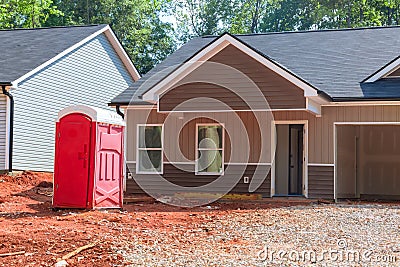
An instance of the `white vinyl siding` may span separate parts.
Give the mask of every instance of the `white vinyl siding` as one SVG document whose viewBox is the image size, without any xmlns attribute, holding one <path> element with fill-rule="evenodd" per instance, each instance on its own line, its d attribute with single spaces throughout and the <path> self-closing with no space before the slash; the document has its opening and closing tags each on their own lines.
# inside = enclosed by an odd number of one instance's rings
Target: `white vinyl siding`
<svg viewBox="0 0 400 267">
<path fill-rule="evenodd" d="M 15 115 L 14 136 L 13 167 L 17 170 L 24 170 L 53 171 L 54 144 L 55 122 L 59 111 L 67 106 L 80 104 L 109 109 L 108 102 L 134 82 L 120 59 L 103 33 L 92 40 L 63 57 L 30 78 L 22 82 L 19 87 L 11 92 L 15 98 Z"/>
<path fill-rule="evenodd" d="M 6 124 L 7 108 L 7 104 L 6 106 L 7 101 L 6 96 L 2 94 L 0 94 L 0 170 L 5 170 L 6 168 L 5 164 L 6 162 L 6 138 L 7 134 L 6 133 Z"/>
</svg>

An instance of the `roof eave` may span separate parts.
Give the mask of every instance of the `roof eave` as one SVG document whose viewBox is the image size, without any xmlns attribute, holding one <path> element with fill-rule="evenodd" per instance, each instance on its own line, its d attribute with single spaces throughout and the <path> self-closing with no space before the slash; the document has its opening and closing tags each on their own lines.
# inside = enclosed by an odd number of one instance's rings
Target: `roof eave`
<svg viewBox="0 0 400 267">
<path fill-rule="evenodd" d="M 332 100 L 334 102 L 348 102 L 357 101 L 361 102 L 366 101 L 400 101 L 400 97 L 333 97 Z"/>
<path fill-rule="evenodd" d="M 317 90 L 317 94 L 322 97 L 331 102 L 333 101 L 333 98 L 325 92 L 318 89 Z"/>
</svg>

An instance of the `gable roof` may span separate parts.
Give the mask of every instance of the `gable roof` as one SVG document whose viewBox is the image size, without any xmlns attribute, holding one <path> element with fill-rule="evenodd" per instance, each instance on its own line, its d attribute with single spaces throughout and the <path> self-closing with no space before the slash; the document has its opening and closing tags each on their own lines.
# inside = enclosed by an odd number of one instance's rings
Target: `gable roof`
<svg viewBox="0 0 400 267">
<path fill-rule="evenodd" d="M 190 59 L 190 63 L 181 65 L 167 77 L 142 95 L 142 100 L 157 100 L 157 97 L 170 89 L 167 85 L 169 79 L 173 85 L 179 79 L 179 75 L 187 71 L 192 71 L 200 65 L 193 62 L 203 62 L 208 60 L 229 46 L 233 46 L 241 52 L 246 54 L 260 63 L 269 69 L 270 69 L 291 82 L 303 90 L 305 96 L 318 96 L 318 90 L 314 87 L 292 73 L 284 67 L 249 47 L 239 39 L 227 33 L 222 35 L 209 44 L 198 53 Z"/>
<path fill-rule="evenodd" d="M 371 96 L 370 92 L 365 92 L 361 83 L 371 75 L 397 58 L 400 54 L 400 27 L 375 27 L 369 28 L 330 30 L 307 31 L 259 34 L 239 35 L 234 36 L 260 54 L 282 66 L 314 87 L 326 93 L 335 100 L 361 98 L 367 99 Z M 212 36 L 194 38 L 183 46 L 126 90 L 112 100 L 111 104 L 149 104 L 141 100 L 140 96 L 166 77 L 178 66 L 188 61 L 199 51 L 206 47 L 218 37 Z M 377 98 L 394 98 L 392 89 L 387 96 L 385 89 L 375 94 Z M 400 98 L 400 89 L 396 97 Z M 375 86 L 368 86 L 369 89 Z"/>
<path fill-rule="evenodd" d="M 16 87 L 18 82 L 44 67 L 49 63 L 100 34 L 105 33 L 113 46 L 123 61 L 131 75 L 137 80 L 139 76 L 133 65 L 108 25 L 92 25 L 88 26 L 76 26 L 28 29 L 0 30 L 0 52 L 0 66 L 2 66 L 0 72 L 0 83 L 12 83 Z"/>
</svg>

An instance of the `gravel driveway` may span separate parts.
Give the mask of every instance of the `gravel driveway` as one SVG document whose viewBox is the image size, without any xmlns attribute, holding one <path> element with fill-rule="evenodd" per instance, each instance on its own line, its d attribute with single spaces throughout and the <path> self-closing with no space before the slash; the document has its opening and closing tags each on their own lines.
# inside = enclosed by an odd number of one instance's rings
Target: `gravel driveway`
<svg viewBox="0 0 400 267">
<path fill-rule="evenodd" d="M 392 204 L 317 204 L 274 207 L 255 205 L 251 207 L 228 209 L 222 203 L 209 207 L 204 207 L 204 211 L 187 212 L 182 218 L 182 222 L 168 222 L 168 216 L 174 217 L 173 213 L 160 218 L 165 221 L 158 228 L 124 229 L 130 231 L 135 238 L 128 240 L 124 237 L 115 240 L 113 249 L 124 258 L 125 263 L 129 266 L 400 266 L 400 206 Z M 137 219 L 145 221 L 149 219 L 145 216 Z M 148 214 L 149 218 L 155 214 Z"/>
<path fill-rule="evenodd" d="M 26 173 L 20 177 L 0 176 L 0 266 L 8 267 L 17 266 L 53 266 L 62 257 L 83 246 L 94 243 L 95 247 L 83 251 L 67 260 L 69 266 L 206 266 L 400 266 L 400 204 L 356 203 L 332 204 L 320 204 L 301 199 L 287 201 L 283 199 L 254 202 L 239 201 L 227 203 L 215 203 L 210 206 L 191 208 L 175 207 L 159 203 L 128 204 L 124 206 L 124 211 L 114 210 L 65 210 L 53 211 L 51 207 L 51 175 L 32 173 Z"/>
</svg>

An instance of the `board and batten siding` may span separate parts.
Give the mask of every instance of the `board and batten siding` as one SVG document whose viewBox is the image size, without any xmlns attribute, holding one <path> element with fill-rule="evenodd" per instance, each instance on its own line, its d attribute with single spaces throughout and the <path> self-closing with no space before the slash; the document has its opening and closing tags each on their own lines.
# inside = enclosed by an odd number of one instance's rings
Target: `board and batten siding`
<svg viewBox="0 0 400 267">
<path fill-rule="evenodd" d="M 4 170 L 7 168 L 6 163 L 6 150 L 7 144 L 6 146 L 7 140 L 6 141 L 7 136 L 6 130 L 7 114 L 7 101 L 6 96 L 5 96 L 1 94 L 0 97 L 0 171 Z"/>
<path fill-rule="evenodd" d="M 400 122 L 400 105 L 380 105 L 374 106 L 370 106 L 323 106 L 321 117 L 317 117 L 310 113 L 303 111 L 278 111 L 274 112 L 274 119 L 286 121 L 307 120 L 308 122 L 309 157 L 308 162 L 310 163 L 327 164 L 334 164 L 334 122 Z"/>
<path fill-rule="evenodd" d="M 322 117 L 317 117 L 309 112 L 301 111 L 273 111 L 274 120 L 279 121 L 308 121 L 308 163 L 312 164 L 308 168 L 309 198 L 320 198 L 333 199 L 334 167 L 334 122 L 400 122 L 400 106 L 386 106 L 328 106 L 322 107 Z M 164 146 L 169 149 L 168 158 L 164 158 L 164 163 L 171 162 L 184 162 L 193 160 L 195 132 L 191 127 L 183 127 L 188 118 L 193 117 L 211 116 L 237 129 L 237 125 L 233 121 L 233 114 L 238 113 L 243 120 L 251 112 L 183 113 L 172 114 L 158 113 L 154 110 L 150 112 L 143 110 L 135 110 L 129 109 L 127 113 L 127 162 L 136 162 L 136 128 L 138 123 L 162 123 L 166 121 L 164 132 Z M 241 137 L 247 133 L 237 130 L 229 138 L 232 147 L 237 148 L 239 152 L 230 151 L 231 162 L 246 162 L 241 150 L 247 149 L 247 145 Z M 262 163 L 270 163 L 271 143 L 271 131 L 270 124 L 267 120 L 264 130 L 266 139 L 265 153 L 261 160 Z M 250 147 L 259 145 L 253 135 L 258 131 L 254 131 L 255 121 L 251 119 L 245 124 L 248 132 L 252 133 Z M 176 150 L 180 147 L 187 150 L 180 153 Z M 181 135 L 186 136 L 185 140 L 180 140 Z M 179 134 L 179 129 L 183 129 L 183 133 Z M 181 155 L 187 155 L 185 160 Z M 254 157 L 251 162 L 256 162 Z"/>
<path fill-rule="evenodd" d="M 14 149 L 13 150 L 13 165 L 15 170 L 26 170 L 53 171 L 55 121 L 59 111 L 67 106 L 81 104 L 108 109 L 108 104 L 110 100 L 124 90 L 134 82 L 124 65 L 104 34 L 101 34 L 93 39 L 74 50 L 21 83 L 17 89 L 11 91 L 15 99 Z"/>
<path fill-rule="evenodd" d="M 128 109 L 126 119 L 127 120 L 126 157 L 126 161 L 136 161 L 136 152 L 137 124 L 164 124 L 164 162 L 186 163 L 191 162 L 195 159 L 196 127 L 196 123 L 210 123 L 214 121 L 224 124 L 226 130 L 225 134 L 224 161 L 234 163 L 256 163 L 260 162 L 266 164 L 271 162 L 271 158 L 270 143 L 261 142 L 262 137 L 270 139 L 271 125 L 268 114 L 271 113 L 261 112 L 226 112 L 200 113 L 170 114 L 157 113 L 156 110 Z"/>
</svg>

